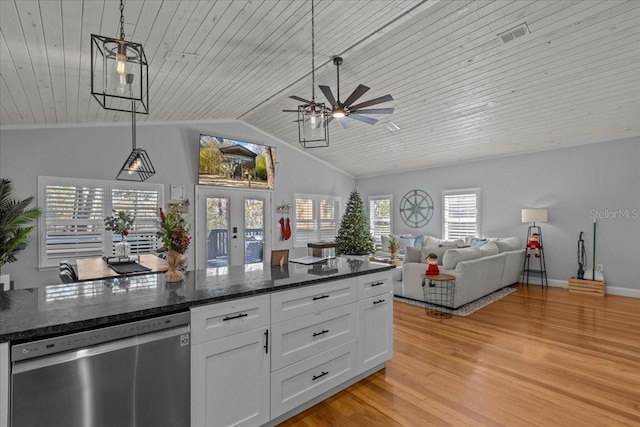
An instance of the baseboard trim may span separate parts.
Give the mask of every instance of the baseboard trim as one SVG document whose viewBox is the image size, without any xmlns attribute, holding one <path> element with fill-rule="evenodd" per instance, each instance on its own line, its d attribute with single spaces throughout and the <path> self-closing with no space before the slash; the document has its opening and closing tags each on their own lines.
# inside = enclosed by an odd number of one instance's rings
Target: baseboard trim
<svg viewBox="0 0 640 427">
<path fill-rule="evenodd" d="M 606 294 L 612 295 L 623 296 L 627 297 L 640 298 L 640 290 L 636 289 L 620 287 L 613 287 L 607 285 L 606 290 Z M 568 280 L 548 279 L 548 285 L 551 287 L 568 288 Z M 529 284 L 538 285 L 542 285 L 539 276 L 534 278 L 530 278 Z"/>
</svg>

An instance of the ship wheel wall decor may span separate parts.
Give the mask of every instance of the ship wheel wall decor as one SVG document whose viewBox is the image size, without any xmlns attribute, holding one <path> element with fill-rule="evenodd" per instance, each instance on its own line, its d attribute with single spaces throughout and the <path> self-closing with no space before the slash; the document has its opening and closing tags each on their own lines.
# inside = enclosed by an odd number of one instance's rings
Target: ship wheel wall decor
<svg viewBox="0 0 640 427">
<path fill-rule="evenodd" d="M 411 190 L 405 194 L 400 203 L 400 214 L 404 223 L 410 227 L 415 228 L 419 228 L 427 225 L 433 216 L 434 212 L 434 204 L 432 199 L 429 194 L 421 190 Z"/>
</svg>

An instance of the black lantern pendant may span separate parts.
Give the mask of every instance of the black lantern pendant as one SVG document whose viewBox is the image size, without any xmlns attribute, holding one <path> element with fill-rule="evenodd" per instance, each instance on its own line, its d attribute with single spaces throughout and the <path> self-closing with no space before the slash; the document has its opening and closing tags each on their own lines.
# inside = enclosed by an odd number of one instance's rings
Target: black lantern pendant
<svg viewBox="0 0 640 427">
<path fill-rule="evenodd" d="M 124 40 L 124 4 L 120 0 L 120 35 L 119 39 L 91 34 L 91 55 L 91 93 L 104 109 L 111 110 L 144 114 L 148 114 L 148 65 L 142 44 Z M 126 83 L 129 75 L 133 76 L 130 83 Z"/>
</svg>

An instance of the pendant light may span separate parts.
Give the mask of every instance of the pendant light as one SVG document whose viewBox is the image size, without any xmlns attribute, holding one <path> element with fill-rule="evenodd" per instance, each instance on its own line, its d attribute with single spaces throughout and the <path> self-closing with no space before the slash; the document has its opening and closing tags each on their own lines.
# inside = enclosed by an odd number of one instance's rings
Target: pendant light
<svg viewBox="0 0 640 427">
<path fill-rule="evenodd" d="M 305 148 L 329 147 L 328 120 L 327 110 L 324 103 L 318 103 L 315 99 L 315 27 L 314 18 L 315 14 L 314 1 L 312 0 L 311 4 L 312 11 L 311 18 L 312 58 L 312 97 L 310 102 L 301 98 L 291 97 L 308 103 L 298 106 L 298 117 L 299 139 L 300 144 Z"/>
<path fill-rule="evenodd" d="M 148 114 L 148 65 L 142 44 L 125 40 L 124 25 L 124 7 L 123 0 L 120 0 L 120 33 L 119 38 L 115 38 L 91 34 L 91 93 L 104 109 L 118 111 Z M 133 76 L 129 84 L 128 75 Z"/>
<path fill-rule="evenodd" d="M 132 100 L 131 112 L 132 118 L 132 151 L 128 158 L 125 161 L 120 171 L 116 177 L 116 180 L 137 181 L 144 181 L 155 174 L 155 170 L 145 150 L 136 147 L 136 113 L 135 100 Z M 129 86 L 131 93 L 131 83 L 135 77 L 131 74 L 127 74 L 125 79 L 125 84 Z"/>
</svg>

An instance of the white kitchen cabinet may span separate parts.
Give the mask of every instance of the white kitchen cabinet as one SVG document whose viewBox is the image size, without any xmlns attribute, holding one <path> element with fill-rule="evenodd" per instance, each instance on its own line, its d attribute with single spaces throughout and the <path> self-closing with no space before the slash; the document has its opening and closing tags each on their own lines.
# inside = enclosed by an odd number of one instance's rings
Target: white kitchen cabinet
<svg viewBox="0 0 640 427">
<path fill-rule="evenodd" d="M 347 381 L 356 375 L 357 362 L 356 357 L 356 341 L 351 341 L 332 349 L 303 360 L 272 373 L 271 388 L 271 415 L 273 419 L 301 405 L 327 391 Z"/>
<path fill-rule="evenodd" d="M 289 320 L 284 322 L 272 324 L 272 349 L 271 362 L 272 372 L 288 365 L 332 348 L 352 340 L 356 339 L 357 330 L 356 323 L 356 305 L 353 303 L 310 314 L 307 316 Z"/>
<path fill-rule="evenodd" d="M 270 368 L 268 348 L 268 340 L 269 328 L 259 328 L 250 331 L 237 334 L 196 345 L 191 348 L 192 375 L 191 382 L 191 427 L 235 426 L 260 426 L 270 420 Z"/>
<path fill-rule="evenodd" d="M 192 336 L 191 359 L 191 426 L 196 427 L 231 426 L 259 426 L 269 421 L 270 415 L 270 401 L 269 397 L 270 383 L 270 296 L 267 294 L 258 296 L 238 299 L 191 308 L 191 332 Z"/>
<path fill-rule="evenodd" d="M 358 374 L 362 373 L 384 362 L 392 357 L 393 353 L 393 293 L 389 292 L 384 294 L 376 295 L 358 302 Z"/>
</svg>

